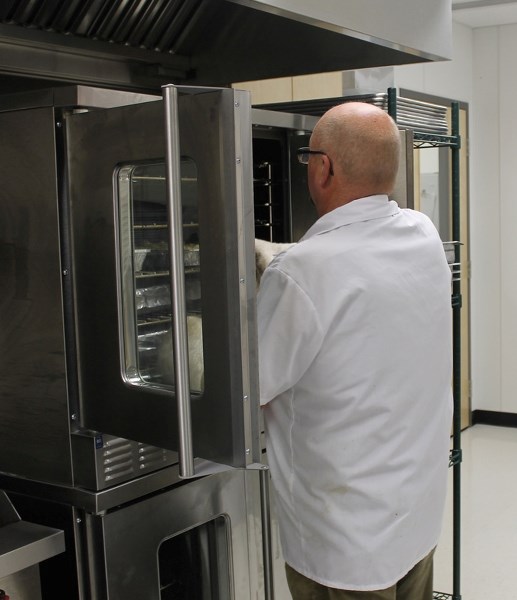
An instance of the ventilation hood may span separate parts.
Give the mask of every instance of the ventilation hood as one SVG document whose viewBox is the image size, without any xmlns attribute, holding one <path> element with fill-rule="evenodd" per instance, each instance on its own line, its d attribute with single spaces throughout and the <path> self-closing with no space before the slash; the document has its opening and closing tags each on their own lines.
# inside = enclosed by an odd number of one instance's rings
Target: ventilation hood
<svg viewBox="0 0 517 600">
<path fill-rule="evenodd" d="M 155 90 L 165 83 L 225 86 L 238 81 L 450 59 L 451 55 L 451 0 L 349 0 L 184 0 L 10 0 L 0 2 L 0 75 L 14 80 L 18 77 L 144 90 Z"/>
</svg>

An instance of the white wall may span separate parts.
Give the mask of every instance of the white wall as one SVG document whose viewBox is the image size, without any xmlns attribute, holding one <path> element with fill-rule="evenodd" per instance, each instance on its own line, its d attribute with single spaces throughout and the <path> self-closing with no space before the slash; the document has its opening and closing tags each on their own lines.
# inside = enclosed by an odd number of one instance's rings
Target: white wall
<svg viewBox="0 0 517 600">
<path fill-rule="evenodd" d="M 470 111 L 470 231 L 472 272 L 471 283 L 471 322 L 472 408 L 517 413 L 517 184 L 517 76 L 514 65 L 517 54 L 517 24 L 473 29 L 455 23 L 453 32 L 454 40 L 453 61 L 447 63 L 395 68 L 396 86 L 461 100 L 468 102 Z"/>
<path fill-rule="evenodd" d="M 473 32 L 471 28 L 453 22 L 453 59 L 449 61 L 437 62 L 394 67 L 395 77 L 394 83 L 397 88 L 404 88 L 471 103 L 473 98 L 472 76 L 473 72 Z"/>
<path fill-rule="evenodd" d="M 471 212 L 472 308 L 472 333 L 473 407 L 488 410 L 512 412 L 517 409 L 504 408 L 505 403 L 501 385 L 503 374 L 502 356 L 503 316 L 501 310 L 501 296 L 504 266 L 501 259 L 501 211 L 502 205 L 501 156 L 499 114 L 498 28 L 482 28 L 474 32 L 474 91 L 475 101 L 472 107 L 472 125 L 470 166 L 471 170 Z"/>
<path fill-rule="evenodd" d="M 499 229 L 499 237 L 491 240 L 493 256 L 499 259 L 499 263 L 485 264 L 485 271 L 500 265 L 500 287 L 499 308 L 501 331 L 500 357 L 501 361 L 501 375 L 500 379 L 501 397 L 498 406 L 501 411 L 517 412 L 517 395 L 516 391 L 517 371 L 517 222 L 517 151 L 515 143 L 517 136 L 517 115 L 515 101 L 517 90 L 517 77 L 515 71 L 515 58 L 517 54 L 517 24 L 491 28 L 476 32 L 476 47 L 480 65 L 476 69 L 476 83 L 478 96 L 483 99 L 485 110 L 479 116 L 491 145 L 484 154 L 491 150 L 497 153 L 498 161 L 491 161 L 487 164 L 479 157 L 479 177 L 490 177 L 494 184 L 494 189 L 484 189 L 484 196 L 478 200 L 484 203 L 483 214 L 489 213 L 492 206 L 496 212 L 492 218 Z M 480 137 L 478 144 L 483 147 L 485 141 Z"/>
</svg>

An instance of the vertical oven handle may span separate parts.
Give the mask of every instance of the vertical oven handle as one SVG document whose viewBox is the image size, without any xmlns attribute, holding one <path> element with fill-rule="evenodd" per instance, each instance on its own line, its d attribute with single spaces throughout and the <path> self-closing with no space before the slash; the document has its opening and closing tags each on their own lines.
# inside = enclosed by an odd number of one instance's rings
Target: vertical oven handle
<svg viewBox="0 0 517 600">
<path fill-rule="evenodd" d="M 190 407 L 190 396 L 187 322 L 185 294 L 182 218 L 180 155 L 180 144 L 178 102 L 178 90 L 176 86 L 167 85 L 162 88 L 163 94 L 166 130 L 166 181 L 169 224 L 169 240 L 171 291 L 171 301 L 173 320 L 172 334 L 173 338 L 175 377 L 175 388 L 178 410 L 179 450 L 179 476 L 183 478 L 195 476 L 192 435 L 192 423 Z"/>
</svg>

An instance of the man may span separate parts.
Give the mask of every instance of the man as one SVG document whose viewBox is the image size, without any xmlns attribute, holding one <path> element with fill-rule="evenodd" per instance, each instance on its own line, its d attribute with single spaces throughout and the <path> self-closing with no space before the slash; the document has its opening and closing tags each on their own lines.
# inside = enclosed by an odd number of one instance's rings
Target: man
<svg viewBox="0 0 517 600">
<path fill-rule="evenodd" d="M 320 119 L 311 137 L 310 149 L 300 149 L 300 161 L 307 164 L 309 189 L 319 217 L 300 242 L 274 259 L 263 275 L 258 296 L 260 387 L 266 427 L 268 453 L 289 587 L 295 600 L 432 600 L 432 554 L 439 538 L 446 491 L 451 417 L 452 338 L 450 272 L 439 235 L 427 216 L 398 206 L 386 196 L 392 191 L 398 167 L 399 135 L 395 123 L 385 112 L 369 104 L 352 102 L 332 108 Z"/>
</svg>

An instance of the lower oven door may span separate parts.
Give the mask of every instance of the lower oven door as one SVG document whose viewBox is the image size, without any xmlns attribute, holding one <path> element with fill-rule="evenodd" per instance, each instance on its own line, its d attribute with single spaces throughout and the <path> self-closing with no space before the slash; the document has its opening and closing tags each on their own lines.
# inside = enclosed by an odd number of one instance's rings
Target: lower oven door
<svg viewBox="0 0 517 600">
<path fill-rule="evenodd" d="M 98 516 L 87 516 L 92 597 L 111 600 L 142 598 L 153 600 L 259 600 L 270 597 L 265 590 L 262 548 L 261 505 L 267 472 L 251 469 L 236 469 L 195 480 L 135 504 Z"/>
</svg>

